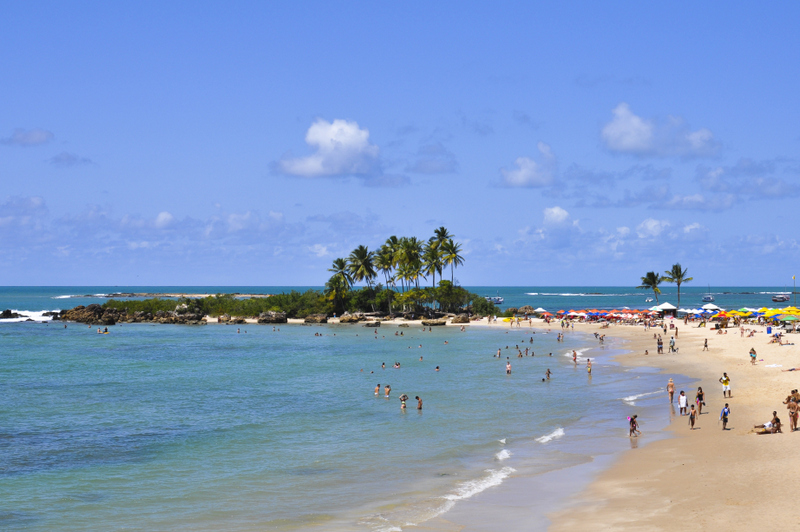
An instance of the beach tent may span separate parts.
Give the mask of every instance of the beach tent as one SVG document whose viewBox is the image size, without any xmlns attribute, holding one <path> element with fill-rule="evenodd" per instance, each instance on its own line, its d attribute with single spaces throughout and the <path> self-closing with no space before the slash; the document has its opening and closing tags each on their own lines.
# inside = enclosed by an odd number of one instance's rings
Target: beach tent
<svg viewBox="0 0 800 532">
<path fill-rule="evenodd" d="M 657 307 L 661 310 L 675 310 L 678 308 L 668 302 L 664 302 L 666 303 L 663 303 Z"/>
<path fill-rule="evenodd" d="M 547 312 L 544 308 L 540 307 L 536 309 L 535 308 L 534 312 L 541 313 Z"/>
<path fill-rule="evenodd" d="M 709 304 L 703 305 L 702 309 L 707 310 L 713 310 L 711 311 L 718 310 L 722 310 L 721 308 L 717 306 L 712 303 L 707 303 Z"/>
</svg>

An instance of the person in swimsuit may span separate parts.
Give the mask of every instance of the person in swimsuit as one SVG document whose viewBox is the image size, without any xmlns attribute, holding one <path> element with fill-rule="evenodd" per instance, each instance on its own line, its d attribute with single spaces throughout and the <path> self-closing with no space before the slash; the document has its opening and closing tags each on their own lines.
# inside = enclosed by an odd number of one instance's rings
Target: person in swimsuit
<svg viewBox="0 0 800 532">
<path fill-rule="evenodd" d="M 551 372 L 549 368 L 548 368 L 546 372 L 546 379 L 549 380 L 550 380 Z"/>
<path fill-rule="evenodd" d="M 511 373 L 511 365 L 509 360 L 506 365 L 506 371 L 507 375 L 510 375 Z"/>
<path fill-rule="evenodd" d="M 749 353 L 750 357 L 751 365 L 756 365 L 756 361 L 757 355 L 756 350 L 753 348 L 752 347 Z"/>
<path fill-rule="evenodd" d="M 632 437 L 636 436 L 641 433 L 638 429 L 638 423 L 637 419 L 638 415 L 633 415 L 633 416 L 629 418 L 629 423 L 630 425 L 629 436 Z"/>
<path fill-rule="evenodd" d="M 668 382 L 667 389 L 667 390 L 669 394 L 670 403 L 673 403 L 674 391 L 675 390 L 674 383 L 672 378 L 670 378 Z"/>
<path fill-rule="evenodd" d="M 573 350 L 573 360 L 574 364 L 577 364 L 577 354 L 575 350 Z"/>
<path fill-rule="evenodd" d="M 380 389 L 380 384 L 378 383 L 375 388 L 374 391 L 374 395 L 377 396 L 379 395 Z"/>
<path fill-rule="evenodd" d="M 590 375 L 591 375 L 592 371 L 592 366 L 591 359 L 587 358 L 587 374 Z"/>
<path fill-rule="evenodd" d="M 696 402 L 695 400 L 698 410 L 698 415 L 702 415 L 702 408 L 705 404 L 704 399 L 704 393 L 702 389 L 702 387 L 698 387 L 698 389 L 696 395 Z"/>
<path fill-rule="evenodd" d="M 384 388 L 386 398 L 389 398 L 391 387 L 390 385 L 386 385 Z"/>
<path fill-rule="evenodd" d="M 704 345 L 702 350 L 704 351 L 708 351 L 708 340 L 707 337 L 704 341 Z"/>
<path fill-rule="evenodd" d="M 685 395 L 683 390 L 681 390 L 679 396 L 679 411 L 681 416 L 686 415 L 687 411 L 688 404 L 688 400 L 686 396 Z"/>
<path fill-rule="evenodd" d="M 423 403 L 420 397 L 418 396 L 415 397 L 415 398 L 418 402 L 417 406 L 417 410 L 422 410 L 423 404 Z"/>
<path fill-rule="evenodd" d="M 691 430 L 694 430 L 695 421 L 697 416 L 697 412 L 695 408 L 695 405 L 693 404 L 689 413 L 689 423 L 691 427 Z"/>
</svg>

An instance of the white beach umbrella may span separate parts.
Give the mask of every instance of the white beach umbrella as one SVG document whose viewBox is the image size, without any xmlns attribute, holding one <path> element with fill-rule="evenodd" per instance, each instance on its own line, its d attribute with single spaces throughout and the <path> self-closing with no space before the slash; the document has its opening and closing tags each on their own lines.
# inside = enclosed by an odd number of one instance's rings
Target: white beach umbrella
<svg viewBox="0 0 800 532">
<path fill-rule="evenodd" d="M 540 313 L 543 312 L 547 312 L 545 308 L 539 307 L 534 310 L 534 312 Z"/>
<path fill-rule="evenodd" d="M 678 308 L 668 302 L 666 302 L 661 304 L 658 308 L 661 310 L 675 310 Z"/>
<path fill-rule="evenodd" d="M 717 306 L 712 303 L 708 303 L 705 305 L 703 305 L 702 309 L 706 310 L 710 310 L 712 311 L 717 310 L 721 310 L 721 308 Z"/>
</svg>

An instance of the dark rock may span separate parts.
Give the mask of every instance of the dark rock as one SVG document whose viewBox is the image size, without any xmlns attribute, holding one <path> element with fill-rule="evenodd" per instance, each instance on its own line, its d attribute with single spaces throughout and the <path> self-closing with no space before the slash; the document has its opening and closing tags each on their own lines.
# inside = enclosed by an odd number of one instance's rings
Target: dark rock
<svg viewBox="0 0 800 532">
<path fill-rule="evenodd" d="M 0 319 L 15 319 L 19 318 L 26 317 L 26 316 L 13 312 L 9 309 L 7 309 L 0 313 Z"/>
<path fill-rule="evenodd" d="M 318 323 L 320 324 L 327 323 L 327 316 L 324 314 L 313 314 L 305 317 L 304 323 Z"/>
<path fill-rule="evenodd" d="M 451 319 L 451 323 L 456 324 L 467 324 L 470 322 L 469 317 L 467 314 L 461 314 L 457 316 L 456 316 Z"/>
<path fill-rule="evenodd" d="M 381 326 L 381 322 L 379 321 L 372 321 L 368 322 L 365 322 L 363 326 L 366 327 L 379 327 Z"/>
<path fill-rule="evenodd" d="M 421 320 L 422 325 L 425 326 L 442 326 L 446 325 L 446 320 L 442 319 L 434 319 L 430 320 L 424 319 L 425 320 Z"/>
<path fill-rule="evenodd" d="M 520 314 L 533 314 L 535 313 L 535 309 L 529 305 L 525 305 L 525 306 L 519 308 L 517 312 Z"/>
<path fill-rule="evenodd" d="M 356 323 L 365 320 L 365 317 L 360 314 L 351 315 L 353 314 L 346 314 L 340 317 L 339 322 L 344 324 L 349 323 Z"/>
<path fill-rule="evenodd" d="M 287 323 L 286 313 L 282 312 L 269 311 L 260 314 L 257 321 L 260 324 L 274 324 Z"/>
</svg>

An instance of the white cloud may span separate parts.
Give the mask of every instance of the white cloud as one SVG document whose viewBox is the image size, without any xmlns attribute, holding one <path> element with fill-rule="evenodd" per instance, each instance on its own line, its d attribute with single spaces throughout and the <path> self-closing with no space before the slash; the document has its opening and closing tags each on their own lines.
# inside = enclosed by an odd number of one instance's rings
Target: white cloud
<svg viewBox="0 0 800 532">
<path fill-rule="evenodd" d="M 623 227 L 618 227 L 616 230 L 619 235 L 624 237 L 630 234 L 630 228 L 629 228 L 625 226 L 621 226 Z"/>
<path fill-rule="evenodd" d="M 603 140 L 608 148 L 614 151 L 633 153 L 647 152 L 652 149 L 654 127 L 652 123 L 637 116 L 631 111 L 627 103 L 622 102 L 612 111 L 614 118 L 603 129 L 601 135 Z"/>
<path fill-rule="evenodd" d="M 62 152 L 48 159 L 48 162 L 55 166 L 63 168 L 84 165 L 94 163 L 91 159 L 79 156 L 75 154 L 66 152 Z"/>
<path fill-rule="evenodd" d="M 37 128 L 26 130 L 18 128 L 7 138 L 0 139 L 0 144 L 24 146 L 31 146 L 40 145 L 48 142 L 54 138 L 54 134 L 52 132 L 42 129 Z"/>
<path fill-rule="evenodd" d="M 501 169 L 503 177 L 503 182 L 506 186 L 517 187 L 543 187 L 551 184 L 553 180 L 553 173 L 556 162 L 555 158 L 549 145 L 539 141 L 537 147 L 541 156 L 541 162 L 537 162 L 531 158 L 525 157 L 520 157 L 515 160 L 516 168 L 511 170 Z"/>
<path fill-rule="evenodd" d="M 163 211 L 156 216 L 155 223 L 155 227 L 161 229 L 168 227 L 172 223 L 174 219 L 173 215 L 167 211 Z"/>
<path fill-rule="evenodd" d="M 360 128 L 356 122 L 338 119 L 331 122 L 318 118 L 308 129 L 305 140 L 308 145 L 316 149 L 315 153 L 306 157 L 284 159 L 278 162 L 278 169 L 285 174 L 308 177 L 351 175 L 367 175 L 377 173 L 379 147 L 369 143 L 369 130 Z"/>
<path fill-rule="evenodd" d="M 315 244 L 308 247 L 308 250 L 316 256 L 319 257 L 323 257 L 329 255 L 328 247 L 320 244 Z"/>
<path fill-rule="evenodd" d="M 602 129 L 601 138 L 607 148 L 615 152 L 647 156 L 665 156 L 698 157 L 714 155 L 718 148 L 718 144 L 711 131 L 705 128 L 692 131 L 682 117 L 672 116 L 662 123 L 645 119 L 633 113 L 627 103 L 621 102 L 612 112 L 614 116 Z"/>
<path fill-rule="evenodd" d="M 684 226 L 683 231 L 686 235 L 692 232 L 703 228 L 704 227 L 700 224 L 695 222 L 695 223 L 690 224 Z"/>
<path fill-rule="evenodd" d="M 650 238 L 659 236 L 671 224 L 666 220 L 657 220 L 652 218 L 648 218 L 638 225 L 636 229 L 637 235 L 641 238 Z"/>
<path fill-rule="evenodd" d="M 544 209 L 544 225 L 558 225 L 563 223 L 567 221 L 569 217 L 569 213 L 565 210 L 558 206 L 553 207 Z"/>
</svg>

